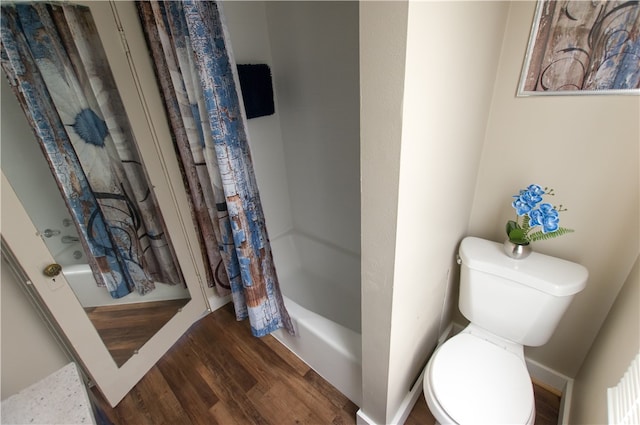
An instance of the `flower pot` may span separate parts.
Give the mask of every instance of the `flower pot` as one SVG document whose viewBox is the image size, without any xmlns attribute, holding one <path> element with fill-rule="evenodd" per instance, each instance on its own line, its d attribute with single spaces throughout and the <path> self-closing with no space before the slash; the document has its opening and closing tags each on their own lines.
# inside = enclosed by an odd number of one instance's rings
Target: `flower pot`
<svg viewBox="0 0 640 425">
<path fill-rule="evenodd" d="M 511 241 L 508 238 L 504 243 L 504 250 L 507 256 L 514 259 L 523 259 L 529 256 L 532 251 L 532 249 L 529 243 L 525 244 L 518 244 Z"/>
</svg>

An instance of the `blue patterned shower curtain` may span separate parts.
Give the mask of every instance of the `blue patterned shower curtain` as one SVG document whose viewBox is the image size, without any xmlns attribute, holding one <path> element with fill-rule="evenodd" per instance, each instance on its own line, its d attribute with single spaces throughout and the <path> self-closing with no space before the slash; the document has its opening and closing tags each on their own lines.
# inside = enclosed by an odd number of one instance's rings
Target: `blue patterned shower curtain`
<svg viewBox="0 0 640 425">
<path fill-rule="evenodd" d="M 11 4 L 3 3 L 1 7 L 1 64 L 18 99 L 34 131 L 74 220 L 97 281 L 108 289 L 113 297 L 119 298 L 133 291 L 143 294 L 153 290 L 155 281 L 175 284 L 183 281 L 158 209 L 145 178 L 145 174 L 134 143 L 134 138 L 89 9 L 69 4 L 34 2 Z"/>
<path fill-rule="evenodd" d="M 247 137 L 246 122 L 241 110 L 234 60 L 228 52 L 218 5 L 215 1 L 145 1 L 137 3 L 140 17 L 154 62 L 191 197 L 194 212 L 201 236 L 201 243 L 209 265 L 210 281 L 220 294 L 231 293 L 238 321 L 248 317 L 254 336 L 261 336 L 283 327 L 293 334 L 293 327 L 284 305 L 276 274 L 251 159 Z"/>
</svg>

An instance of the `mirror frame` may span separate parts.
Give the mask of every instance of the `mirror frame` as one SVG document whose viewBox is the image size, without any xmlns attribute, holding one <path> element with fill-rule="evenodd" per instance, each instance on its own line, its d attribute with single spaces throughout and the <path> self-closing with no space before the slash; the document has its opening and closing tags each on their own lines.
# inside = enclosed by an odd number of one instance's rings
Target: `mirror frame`
<svg viewBox="0 0 640 425">
<path fill-rule="evenodd" d="M 2 172 L 2 242 L 6 244 L 28 278 L 27 285 L 31 284 L 44 304 L 44 309 L 51 315 L 71 346 L 71 351 L 76 354 L 85 372 L 95 383 L 110 404 L 115 406 L 193 323 L 202 317 L 209 310 L 206 298 L 196 282 L 191 282 L 190 290 L 193 294 L 191 301 L 166 324 L 123 365 L 118 367 L 62 273 L 52 278 L 47 277 L 41 272 L 46 266 L 55 262 L 49 251 L 9 183 Z"/>
<path fill-rule="evenodd" d="M 19 263 L 29 280 L 26 284 L 33 286 L 44 304 L 44 308 L 51 314 L 81 362 L 85 372 L 91 377 L 110 404 L 115 406 L 193 323 L 212 310 L 211 300 L 217 309 L 228 301 L 228 297 L 217 298 L 212 289 L 207 287 L 203 260 L 185 189 L 155 76 L 134 3 L 110 0 L 101 2 L 81 1 L 77 3 L 90 8 L 94 19 L 135 136 L 138 148 L 164 219 L 186 283 L 192 299 L 162 328 L 122 366 L 118 367 L 62 274 L 50 279 L 41 272 L 46 266 L 55 262 L 6 177 L 2 172 L 2 239 Z"/>
</svg>

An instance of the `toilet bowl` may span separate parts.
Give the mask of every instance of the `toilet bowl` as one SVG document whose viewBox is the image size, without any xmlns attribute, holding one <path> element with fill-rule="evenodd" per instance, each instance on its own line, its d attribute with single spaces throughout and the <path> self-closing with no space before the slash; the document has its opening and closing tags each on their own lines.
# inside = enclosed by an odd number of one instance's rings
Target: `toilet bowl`
<svg viewBox="0 0 640 425">
<path fill-rule="evenodd" d="M 470 323 L 461 333 L 448 340 L 437 349 L 427 364 L 423 386 L 425 398 L 433 415 L 440 423 L 467 424 L 534 424 L 535 406 L 533 388 L 524 357 L 524 346 L 540 346 L 548 341 L 574 296 L 586 286 L 588 271 L 581 265 L 535 252 L 521 261 L 505 256 L 502 244 L 473 237 L 466 237 L 460 245 L 458 262 L 461 266 L 458 307 Z"/>
<path fill-rule="evenodd" d="M 440 424 L 533 424 L 535 419 L 535 405 L 532 385 L 522 352 L 522 347 L 504 340 L 483 334 L 482 330 L 470 326 L 443 344 L 434 354 L 427 364 L 423 386 L 425 398 L 433 415 Z"/>
</svg>

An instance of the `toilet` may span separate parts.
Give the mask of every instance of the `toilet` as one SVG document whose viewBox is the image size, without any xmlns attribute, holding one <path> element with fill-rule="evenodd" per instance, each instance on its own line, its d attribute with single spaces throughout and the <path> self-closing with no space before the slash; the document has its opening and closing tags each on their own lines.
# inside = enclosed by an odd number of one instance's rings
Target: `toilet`
<svg viewBox="0 0 640 425">
<path fill-rule="evenodd" d="M 516 260 L 505 255 L 502 244 L 474 237 L 466 237 L 459 247 L 460 281 L 459 309 L 471 324 L 438 347 L 427 364 L 423 386 L 425 399 L 435 419 L 441 424 L 533 424 L 535 419 L 535 407 L 532 383 L 525 363 L 524 346 L 540 346 L 548 341 L 575 295 L 585 287 L 588 275 L 587 269 L 578 264 L 534 252 L 525 259 Z"/>
</svg>

